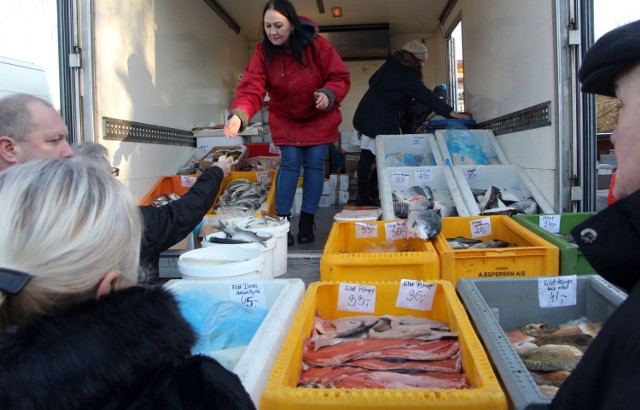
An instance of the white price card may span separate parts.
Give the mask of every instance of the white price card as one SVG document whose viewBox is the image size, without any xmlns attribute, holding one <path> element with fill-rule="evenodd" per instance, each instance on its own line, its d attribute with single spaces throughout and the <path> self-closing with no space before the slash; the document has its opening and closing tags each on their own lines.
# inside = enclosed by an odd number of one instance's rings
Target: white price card
<svg viewBox="0 0 640 410">
<path fill-rule="evenodd" d="M 181 183 L 180 181 L 182 187 L 190 187 L 194 185 L 197 179 L 197 178 L 192 176 L 182 175 L 180 179 Z"/>
<path fill-rule="evenodd" d="M 550 233 L 559 234 L 560 232 L 561 215 L 539 215 L 539 226 L 543 229 Z"/>
<path fill-rule="evenodd" d="M 413 146 L 417 146 L 421 145 L 425 143 L 425 136 L 421 136 L 416 136 L 412 137 L 411 144 Z"/>
<path fill-rule="evenodd" d="M 464 173 L 465 179 L 470 182 L 472 182 L 479 181 L 481 178 L 481 174 L 479 169 L 477 168 L 468 168 L 463 171 Z"/>
<path fill-rule="evenodd" d="M 397 222 L 393 222 L 385 223 L 385 230 L 386 240 L 395 240 L 406 239 L 408 236 L 408 230 L 406 225 L 406 221 L 399 221 Z"/>
<path fill-rule="evenodd" d="M 481 218 L 470 221 L 470 226 L 471 234 L 472 238 L 476 238 L 481 237 L 488 236 L 492 235 L 491 221 L 489 217 Z"/>
<path fill-rule="evenodd" d="M 431 168 L 419 168 L 415 170 L 415 180 L 417 184 L 424 184 L 429 183 L 433 181 L 433 169 Z"/>
<path fill-rule="evenodd" d="M 577 278 L 576 274 L 571 276 L 562 276 L 543 278 L 538 278 L 538 292 L 539 306 L 542 308 L 552 307 L 571 306 L 576 305 L 577 282 Z"/>
<path fill-rule="evenodd" d="M 355 230 L 355 238 L 378 238 L 378 225 L 374 224 L 359 222 L 355 222 L 354 226 Z"/>
<path fill-rule="evenodd" d="M 264 286 L 262 282 L 246 281 L 244 282 L 236 282 L 229 284 L 229 290 L 230 300 L 236 302 L 240 303 L 248 307 L 257 307 L 266 308 L 266 300 Z"/>
<path fill-rule="evenodd" d="M 340 283 L 339 287 L 338 302 L 338 310 L 354 312 L 371 313 L 375 312 L 376 296 L 376 286 L 363 285 L 359 284 Z"/>
<path fill-rule="evenodd" d="M 391 184 L 395 186 L 409 186 L 410 182 L 410 177 L 409 173 L 405 172 L 392 172 L 391 179 Z"/>
<path fill-rule="evenodd" d="M 430 311 L 432 307 L 435 294 L 437 288 L 437 284 L 420 281 L 402 279 L 401 282 L 396 303 L 396 307 L 406 308 L 424 311 Z"/>
<path fill-rule="evenodd" d="M 260 183 L 267 183 L 271 182 L 271 173 L 269 172 L 260 172 L 256 174 L 257 182 Z"/>
</svg>

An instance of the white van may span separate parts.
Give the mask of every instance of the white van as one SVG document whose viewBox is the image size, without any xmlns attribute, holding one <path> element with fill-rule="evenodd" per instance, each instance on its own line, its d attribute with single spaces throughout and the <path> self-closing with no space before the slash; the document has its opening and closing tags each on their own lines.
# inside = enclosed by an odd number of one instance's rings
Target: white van
<svg viewBox="0 0 640 410">
<path fill-rule="evenodd" d="M 45 75 L 44 69 L 32 63 L 0 56 L 0 98 L 13 93 L 22 93 L 34 95 L 53 103 L 50 88 Z"/>
</svg>

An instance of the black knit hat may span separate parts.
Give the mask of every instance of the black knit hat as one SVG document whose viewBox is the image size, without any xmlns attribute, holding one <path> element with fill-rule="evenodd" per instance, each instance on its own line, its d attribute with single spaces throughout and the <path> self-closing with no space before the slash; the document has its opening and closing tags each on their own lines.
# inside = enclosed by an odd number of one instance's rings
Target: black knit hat
<svg viewBox="0 0 640 410">
<path fill-rule="evenodd" d="M 582 84 L 581 91 L 615 97 L 615 82 L 619 76 L 627 71 L 640 62 L 640 20 L 615 28 L 597 40 L 595 44 L 585 54 L 582 65 L 579 71 L 579 78 Z"/>
</svg>

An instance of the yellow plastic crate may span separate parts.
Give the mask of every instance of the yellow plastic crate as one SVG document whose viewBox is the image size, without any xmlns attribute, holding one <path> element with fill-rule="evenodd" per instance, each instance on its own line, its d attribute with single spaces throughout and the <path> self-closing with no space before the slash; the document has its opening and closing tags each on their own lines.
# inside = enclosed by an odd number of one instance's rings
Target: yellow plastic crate
<svg viewBox="0 0 640 410">
<path fill-rule="evenodd" d="M 238 179 L 247 179 L 254 182 L 259 181 L 259 178 L 263 178 L 265 174 L 269 174 L 268 178 L 271 178 L 271 184 L 265 203 L 266 205 L 264 210 L 275 213 L 275 188 L 276 170 L 270 171 L 231 171 L 223 180 L 211 210 L 206 215 L 215 215 L 215 210 L 220 196 L 231 181 Z M 261 209 L 254 214 L 257 216 L 261 216 Z"/>
<path fill-rule="evenodd" d="M 423 280 L 440 279 L 439 257 L 432 242 L 414 238 L 393 240 L 396 252 L 368 252 L 372 247 L 386 245 L 386 225 L 403 221 L 365 221 L 359 222 L 349 221 L 335 222 L 333 224 L 324 248 L 320 263 L 320 281 L 361 281 L 374 280 L 379 281 L 409 279 Z M 356 233 L 363 225 L 372 227 L 372 231 L 377 232 L 376 236 L 357 237 Z"/>
<path fill-rule="evenodd" d="M 298 409 L 302 410 L 341 409 L 355 410 L 360 409 L 463 409 L 474 410 L 487 409 L 496 410 L 507 409 L 507 400 L 485 352 L 451 283 L 439 280 L 429 281 L 438 285 L 431 310 L 427 312 L 395 307 L 400 282 L 368 282 L 363 284 L 376 286 L 376 305 L 373 315 L 413 315 L 448 322 L 452 330 L 458 332 L 464 372 L 472 388 L 468 389 L 349 389 L 309 388 L 297 387 L 303 351 L 304 338 L 311 335 L 316 310 L 320 309 L 322 316 L 331 319 L 362 314 L 337 310 L 339 282 L 315 282 L 309 285 L 297 314 L 280 351 L 275 365 L 260 401 L 260 410 Z"/>
<path fill-rule="evenodd" d="M 465 217 L 443 218 L 443 229 L 435 239 L 435 247 L 440 257 L 441 279 L 448 280 L 454 283 L 461 278 L 510 278 L 544 276 L 555 276 L 559 274 L 559 248 L 519 224 L 508 216 L 473 216 Z M 446 239 L 460 236 L 471 238 L 471 221 L 489 217 L 491 229 L 491 235 L 484 236 L 476 239 L 487 240 L 498 239 L 518 246 L 515 247 L 488 249 L 471 249 L 453 250 Z"/>
</svg>

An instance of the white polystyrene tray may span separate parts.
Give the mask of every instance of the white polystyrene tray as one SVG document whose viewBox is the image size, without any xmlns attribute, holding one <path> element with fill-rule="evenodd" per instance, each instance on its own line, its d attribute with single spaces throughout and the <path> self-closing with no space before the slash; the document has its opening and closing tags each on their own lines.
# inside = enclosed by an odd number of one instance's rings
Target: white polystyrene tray
<svg viewBox="0 0 640 410">
<path fill-rule="evenodd" d="M 505 165 L 510 164 L 497 139 L 491 130 L 477 129 L 473 130 L 463 130 L 469 132 L 476 138 L 488 160 L 494 159 L 489 165 Z M 453 166 L 456 165 L 467 165 L 463 164 L 454 163 L 447 145 L 447 129 L 443 130 L 436 130 L 435 137 L 441 155 L 443 160 L 443 165 Z"/>
<path fill-rule="evenodd" d="M 440 166 L 445 165 L 437 143 L 433 134 L 405 134 L 403 135 L 379 135 L 375 138 L 376 146 L 376 164 L 378 169 L 393 166 L 388 164 L 386 160 L 387 155 L 395 153 L 400 153 L 415 154 L 419 153 L 423 154 L 426 162 L 425 166 Z"/>
<path fill-rule="evenodd" d="M 232 371 L 238 376 L 257 408 L 268 379 L 272 371 L 279 351 L 284 341 L 302 300 L 305 290 L 304 282 L 300 279 L 272 279 L 259 281 L 264 287 L 268 313 L 249 344 L 241 355 Z M 195 280 L 176 279 L 168 281 L 164 286 L 177 293 L 195 289 L 208 291 L 213 296 L 220 299 L 229 299 L 228 286 L 239 281 L 225 280 L 215 280 L 209 281 Z"/>
<path fill-rule="evenodd" d="M 438 166 L 432 167 L 388 167 L 378 168 L 378 181 L 379 195 L 381 203 L 383 220 L 391 220 L 398 219 L 393 212 L 393 204 L 392 193 L 397 190 L 400 191 L 405 190 L 415 185 L 427 185 L 431 188 L 435 200 L 443 205 L 455 205 L 459 216 L 471 216 L 451 171 L 450 167 Z M 417 176 L 424 176 L 429 174 L 431 179 L 419 181 Z M 396 174 L 404 174 L 404 178 L 396 178 Z M 402 180 L 402 184 L 397 183 L 398 179 Z"/>
</svg>

